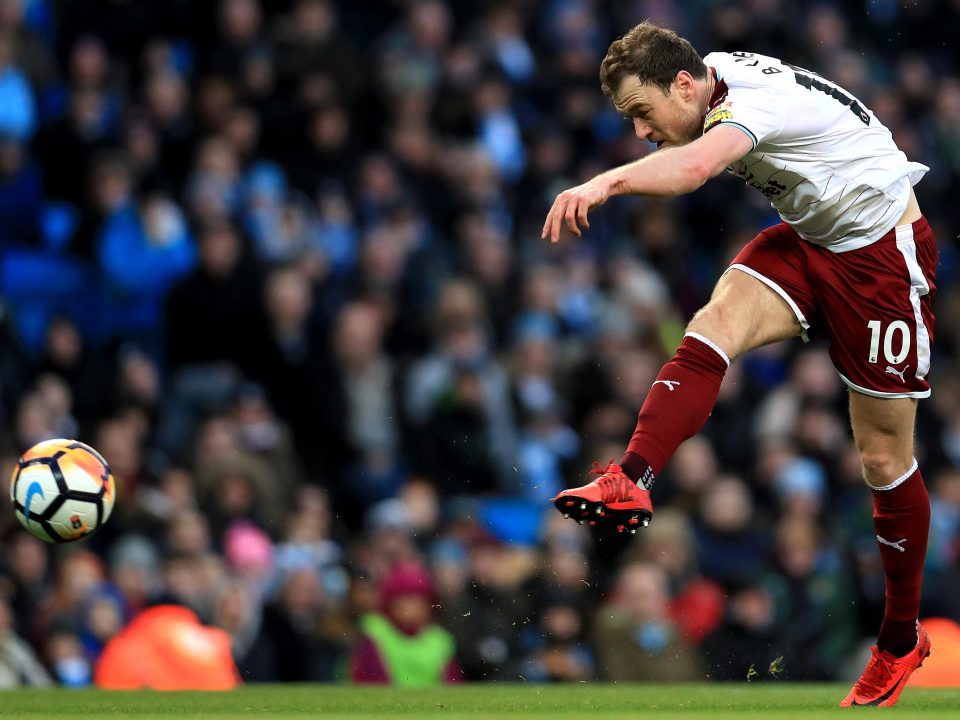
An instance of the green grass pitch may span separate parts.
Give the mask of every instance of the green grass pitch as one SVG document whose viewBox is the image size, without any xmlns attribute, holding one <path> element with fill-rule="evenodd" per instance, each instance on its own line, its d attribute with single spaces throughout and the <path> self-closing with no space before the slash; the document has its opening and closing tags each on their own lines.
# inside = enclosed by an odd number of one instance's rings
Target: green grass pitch
<svg viewBox="0 0 960 720">
<path fill-rule="evenodd" d="M 648 718 L 655 720 L 728 720 L 801 718 L 805 720 L 878 713 L 899 719 L 929 719 L 960 718 L 960 690 L 906 689 L 896 709 L 840 709 L 835 706 L 848 689 L 847 685 L 790 683 L 762 684 L 730 684 L 636 685 L 575 684 L 571 685 L 489 684 L 421 690 L 305 685 L 283 686 L 249 686 L 227 693 L 108 692 L 92 690 L 25 690 L 0 692 L 0 718 L 58 719 L 65 718 L 134 718 L 142 720 L 253 718 L 275 720 L 301 718 L 367 720 L 384 718 L 474 720 L 509 718 L 546 718 L 550 720 Z"/>
</svg>

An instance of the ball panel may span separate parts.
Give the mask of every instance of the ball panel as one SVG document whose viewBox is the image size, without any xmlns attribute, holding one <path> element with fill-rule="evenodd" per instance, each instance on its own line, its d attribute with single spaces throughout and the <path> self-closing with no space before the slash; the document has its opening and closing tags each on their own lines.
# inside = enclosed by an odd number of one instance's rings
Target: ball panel
<svg viewBox="0 0 960 720">
<path fill-rule="evenodd" d="M 63 504 L 53 515 L 49 520 L 49 525 L 59 538 L 65 540 L 76 540 L 92 533 L 98 528 L 98 508 L 97 503 L 68 497 Z"/>
<path fill-rule="evenodd" d="M 32 447 L 21 456 L 20 460 L 24 462 L 39 458 L 51 457 L 58 452 L 67 451 L 75 441 L 67 439 L 51 439 L 37 444 Z"/>
<path fill-rule="evenodd" d="M 104 468 L 94 457 L 84 451 L 71 451 L 59 457 L 57 461 L 68 488 L 72 491 L 76 491 L 92 493 L 99 493 L 103 485 Z"/>
<path fill-rule="evenodd" d="M 12 499 L 16 507 L 21 508 L 24 515 L 42 515 L 61 493 L 48 463 L 36 461 L 20 468 L 19 473 L 14 480 Z"/>
<path fill-rule="evenodd" d="M 56 542 L 48 530 L 47 522 L 36 518 L 39 516 L 33 515 L 28 521 L 20 509 L 15 509 L 15 515 L 23 527 L 36 537 L 46 542 L 51 543 Z"/>
<path fill-rule="evenodd" d="M 105 522 L 110 516 L 114 508 L 116 496 L 115 478 L 110 474 L 104 484 L 104 491 L 101 497 L 102 508 L 103 516 L 100 523 Z"/>
<path fill-rule="evenodd" d="M 84 443 L 74 440 L 69 443 L 68 447 L 72 450 L 82 450 L 91 455 L 109 472 L 109 466 L 105 458 L 94 448 Z"/>
</svg>

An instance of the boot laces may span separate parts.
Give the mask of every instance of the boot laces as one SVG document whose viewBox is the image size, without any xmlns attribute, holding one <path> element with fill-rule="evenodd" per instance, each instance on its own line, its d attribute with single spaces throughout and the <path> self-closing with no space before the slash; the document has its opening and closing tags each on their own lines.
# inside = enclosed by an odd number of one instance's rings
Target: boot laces
<svg viewBox="0 0 960 720">
<path fill-rule="evenodd" d="M 630 498 L 632 492 L 637 486 L 624 475 L 622 468 L 611 459 L 605 466 L 598 462 L 593 462 L 590 470 L 591 474 L 600 476 L 594 481 L 601 490 L 602 500 L 604 504 L 624 501 Z"/>
</svg>

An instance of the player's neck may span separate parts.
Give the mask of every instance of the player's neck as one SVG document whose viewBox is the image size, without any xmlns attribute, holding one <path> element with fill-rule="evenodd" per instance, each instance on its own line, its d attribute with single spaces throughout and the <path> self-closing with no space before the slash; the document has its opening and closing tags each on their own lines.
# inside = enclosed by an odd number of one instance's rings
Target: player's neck
<svg viewBox="0 0 960 720">
<path fill-rule="evenodd" d="M 701 102 L 702 115 L 705 117 L 709 110 L 710 105 L 710 101 L 715 91 L 717 83 L 716 77 L 709 67 L 704 85 L 704 93 Z"/>
</svg>

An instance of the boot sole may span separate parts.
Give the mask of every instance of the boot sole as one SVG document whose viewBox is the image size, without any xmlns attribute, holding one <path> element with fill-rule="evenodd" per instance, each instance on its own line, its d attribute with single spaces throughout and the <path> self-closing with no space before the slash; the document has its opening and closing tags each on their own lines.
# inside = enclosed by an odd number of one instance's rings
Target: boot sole
<svg viewBox="0 0 960 720">
<path fill-rule="evenodd" d="M 616 525 L 619 532 L 628 532 L 632 534 L 639 528 L 647 527 L 652 519 L 652 512 L 645 509 L 633 506 L 629 503 L 617 503 L 606 506 L 604 503 L 573 495 L 566 495 L 554 499 L 554 506 L 565 516 L 576 520 L 580 524 L 586 522 L 593 526 L 600 523 Z"/>
</svg>

